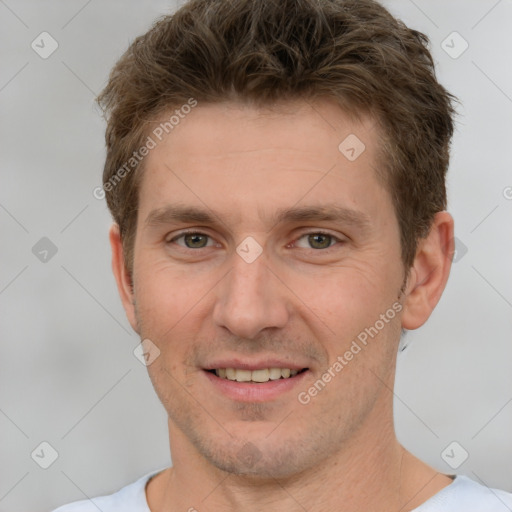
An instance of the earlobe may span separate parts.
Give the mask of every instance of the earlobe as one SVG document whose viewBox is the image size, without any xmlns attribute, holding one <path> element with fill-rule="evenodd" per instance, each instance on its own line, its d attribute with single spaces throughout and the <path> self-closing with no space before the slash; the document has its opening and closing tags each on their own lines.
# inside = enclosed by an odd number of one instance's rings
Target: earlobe
<svg viewBox="0 0 512 512">
<path fill-rule="evenodd" d="M 436 214 L 430 231 L 427 237 L 419 241 L 415 259 L 407 282 L 404 305 L 404 312 L 402 316 L 402 327 L 409 330 L 416 329 L 425 323 L 431 314 L 438 302 L 446 285 L 449 276 L 454 249 L 453 235 L 454 231 L 454 222 L 452 217 L 448 212 L 444 211 Z"/>
<path fill-rule="evenodd" d="M 109 233 L 109 237 L 112 253 L 112 268 L 114 276 L 116 280 L 118 291 L 128 319 L 133 329 L 138 333 L 138 327 L 135 312 L 135 297 L 133 291 L 132 279 L 127 270 L 124 258 L 123 248 L 118 224 L 113 224 L 110 229 Z"/>
</svg>

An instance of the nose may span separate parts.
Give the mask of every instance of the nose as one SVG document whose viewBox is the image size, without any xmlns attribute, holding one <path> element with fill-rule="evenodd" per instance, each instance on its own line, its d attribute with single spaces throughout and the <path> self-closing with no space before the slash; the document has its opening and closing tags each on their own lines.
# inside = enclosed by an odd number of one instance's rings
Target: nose
<svg viewBox="0 0 512 512">
<path fill-rule="evenodd" d="M 227 329 L 234 335 L 248 339 L 255 339 L 261 331 L 267 328 L 283 328 L 288 321 L 289 315 L 286 293 L 287 288 L 270 268 L 264 253 L 259 256 L 256 260 L 248 263 L 235 252 L 231 269 L 221 281 L 217 288 L 217 298 L 213 313 L 213 319 L 216 325 Z"/>
</svg>

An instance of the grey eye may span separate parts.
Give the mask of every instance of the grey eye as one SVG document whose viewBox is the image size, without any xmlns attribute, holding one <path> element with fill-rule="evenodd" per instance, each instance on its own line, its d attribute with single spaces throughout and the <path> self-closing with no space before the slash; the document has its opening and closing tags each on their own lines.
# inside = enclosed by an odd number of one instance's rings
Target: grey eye
<svg viewBox="0 0 512 512">
<path fill-rule="evenodd" d="M 320 232 L 312 232 L 310 233 L 306 233 L 301 236 L 294 242 L 294 246 L 304 249 L 313 249 L 318 250 L 327 249 L 336 244 L 336 242 L 342 242 L 337 237 L 328 233 Z"/>
<path fill-rule="evenodd" d="M 312 248 L 317 249 L 324 249 L 330 247 L 332 240 L 333 242 L 333 237 L 330 235 L 322 233 L 317 233 L 313 234 L 306 235 L 308 236 L 308 242 Z"/>
<path fill-rule="evenodd" d="M 198 249 L 213 245 L 213 241 L 210 236 L 203 233 L 197 232 L 186 232 L 175 237 L 168 241 L 168 243 L 175 243 L 178 245 L 187 249 Z"/>
</svg>

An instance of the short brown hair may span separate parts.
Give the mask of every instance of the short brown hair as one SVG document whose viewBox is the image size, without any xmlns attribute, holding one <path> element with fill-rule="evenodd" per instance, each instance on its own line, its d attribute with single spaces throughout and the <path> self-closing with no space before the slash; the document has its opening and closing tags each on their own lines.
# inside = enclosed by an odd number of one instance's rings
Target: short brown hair
<svg viewBox="0 0 512 512">
<path fill-rule="evenodd" d="M 107 153 L 103 176 L 108 207 L 120 229 L 127 268 L 132 272 L 133 246 L 137 219 L 138 189 L 143 168 L 140 163 L 120 176 L 120 170 L 144 142 L 150 123 L 170 109 L 185 104 L 192 98 L 200 102 L 244 101 L 260 106 L 268 106 L 282 100 L 326 98 L 333 99 L 350 114 L 370 113 L 381 128 L 382 176 L 392 198 L 400 230 L 402 258 L 406 270 L 412 265 L 419 240 L 428 234 L 435 213 L 446 208 L 445 178 L 449 160 L 449 146 L 453 131 L 453 97 L 437 82 L 426 35 L 405 26 L 374 0 L 191 0 L 172 15 L 160 17 L 146 34 L 136 38 L 112 70 L 108 84 L 97 99 L 107 118 L 106 142 Z"/>
</svg>

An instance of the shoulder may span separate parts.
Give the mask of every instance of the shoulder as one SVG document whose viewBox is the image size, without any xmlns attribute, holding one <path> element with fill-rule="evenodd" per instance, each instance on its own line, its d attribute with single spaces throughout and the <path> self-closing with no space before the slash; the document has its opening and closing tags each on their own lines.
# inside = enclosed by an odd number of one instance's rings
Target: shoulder
<svg viewBox="0 0 512 512">
<path fill-rule="evenodd" d="M 157 470 L 143 476 L 134 482 L 129 484 L 112 494 L 73 502 L 62 506 L 51 512 L 98 512 L 99 509 L 103 512 L 112 512 L 121 510 L 124 512 L 151 512 L 147 504 L 145 489 L 148 481 L 162 470 Z"/>
<path fill-rule="evenodd" d="M 453 483 L 446 487 L 421 506 L 414 510 L 417 512 L 465 512 L 469 510 L 473 512 L 510 512 L 512 509 L 512 494 L 502 490 L 488 487 L 477 482 L 465 476 L 458 475 L 455 479 Z"/>
</svg>

